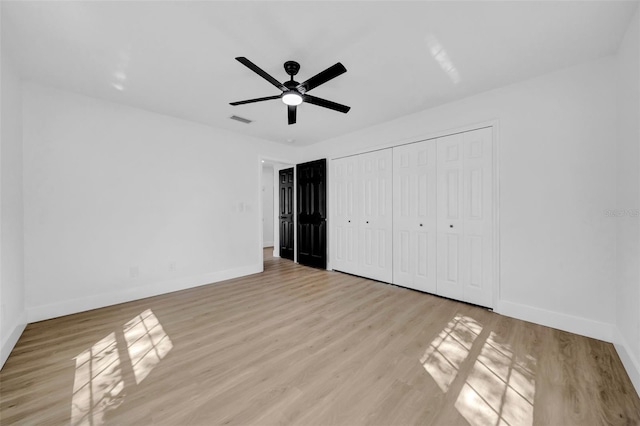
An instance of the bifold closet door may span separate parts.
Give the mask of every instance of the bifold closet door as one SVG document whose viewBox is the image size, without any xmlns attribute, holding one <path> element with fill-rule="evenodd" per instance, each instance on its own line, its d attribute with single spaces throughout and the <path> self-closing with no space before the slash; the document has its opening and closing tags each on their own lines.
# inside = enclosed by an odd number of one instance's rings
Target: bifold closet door
<svg viewBox="0 0 640 426">
<path fill-rule="evenodd" d="M 493 290 L 493 203 L 492 128 L 487 128 L 445 137 L 437 139 L 437 294 L 475 304 L 491 307 Z"/>
<path fill-rule="evenodd" d="M 360 207 L 359 232 L 358 244 L 359 248 L 359 275 L 381 281 L 391 283 L 393 274 L 392 257 L 392 149 L 386 149 L 358 155 L 359 171 L 358 206 Z"/>
<path fill-rule="evenodd" d="M 353 274 L 358 274 L 358 232 L 357 223 L 359 219 L 357 194 L 358 184 L 358 156 L 352 156 L 331 161 L 333 173 L 330 182 L 333 188 L 334 197 L 333 204 L 333 214 L 331 218 L 331 228 L 333 232 L 331 239 L 332 269 Z"/>
<path fill-rule="evenodd" d="M 436 276 L 436 145 L 434 141 L 423 141 L 393 148 L 393 284 L 436 294 L 437 285 Z"/>
<path fill-rule="evenodd" d="M 332 269 L 386 282 L 392 282 L 392 155 L 391 148 L 369 153 L 333 160 L 331 184 L 335 195 L 333 205 L 332 228 Z"/>
</svg>

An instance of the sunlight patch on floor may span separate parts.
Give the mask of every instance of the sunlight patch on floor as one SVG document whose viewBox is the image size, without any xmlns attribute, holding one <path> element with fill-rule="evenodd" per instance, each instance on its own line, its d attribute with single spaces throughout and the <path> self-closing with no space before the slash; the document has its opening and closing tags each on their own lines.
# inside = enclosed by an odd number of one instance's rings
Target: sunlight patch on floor
<svg viewBox="0 0 640 426">
<path fill-rule="evenodd" d="M 121 363 L 118 351 L 115 333 L 111 333 L 104 338 L 97 342 L 92 346 L 75 357 L 76 365 L 71 411 L 71 425 L 94 425 L 103 423 L 105 412 L 118 406 L 122 401 L 122 393 L 124 386 L 122 375 Z"/>
<path fill-rule="evenodd" d="M 75 357 L 76 364 L 71 409 L 71 425 L 99 425 L 105 423 L 107 413 L 121 405 L 125 398 L 126 378 L 122 367 L 132 370 L 136 385 L 141 383 L 174 346 L 152 310 L 145 310 L 124 325 L 122 330 L 115 330 Z M 118 345 L 118 339 L 127 343 L 126 349 Z M 133 385 L 133 379 L 129 378 L 129 386 Z"/>
<path fill-rule="evenodd" d="M 531 425 L 533 421 L 533 406 L 535 391 L 535 377 L 536 359 L 529 355 L 524 359 L 514 355 L 509 345 L 498 343 L 495 332 L 491 332 L 480 353 L 456 401 L 455 406 L 460 413 L 472 426 L 487 425 Z"/>
<path fill-rule="evenodd" d="M 460 366 L 467 357 L 472 346 L 475 340 L 482 330 L 482 325 L 472 318 L 462 315 L 458 315 L 447 324 L 447 325 L 431 343 L 420 360 L 424 368 L 433 378 L 444 393 L 448 391 L 451 384 L 457 375 Z"/>
<path fill-rule="evenodd" d="M 167 335 L 156 317 L 151 310 L 147 310 L 142 313 L 124 325 L 124 335 L 127 342 L 129 355 L 133 367 L 136 383 L 140 384 L 157 364 L 161 361 L 172 348 L 173 344 Z"/>
</svg>

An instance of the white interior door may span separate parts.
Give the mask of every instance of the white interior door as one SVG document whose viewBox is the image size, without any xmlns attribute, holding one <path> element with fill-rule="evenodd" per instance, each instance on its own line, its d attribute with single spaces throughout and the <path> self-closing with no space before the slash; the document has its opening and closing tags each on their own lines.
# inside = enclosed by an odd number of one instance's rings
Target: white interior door
<svg viewBox="0 0 640 426">
<path fill-rule="evenodd" d="M 359 275 L 377 280 L 391 283 L 393 271 L 392 266 L 392 149 L 387 149 L 363 154 L 358 156 L 360 161 L 359 198 L 360 215 L 359 224 Z"/>
<path fill-rule="evenodd" d="M 486 128 L 437 139 L 437 217 L 438 221 L 437 246 L 437 294 L 448 297 L 484 306 L 492 307 L 493 259 L 493 224 L 492 163 L 492 128 Z"/>
<path fill-rule="evenodd" d="M 333 172 L 331 180 L 334 191 L 333 214 L 331 218 L 333 233 L 331 238 L 332 268 L 344 272 L 358 274 L 358 234 L 357 223 L 359 219 L 357 194 L 358 184 L 358 162 L 357 155 L 332 161 Z"/>
<path fill-rule="evenodd" d="M 393 283 L 399 285 L 431 293 L 436 293 L 436 145 L 434 141 L 425 141 L 393 148 Z"/>
</svg>

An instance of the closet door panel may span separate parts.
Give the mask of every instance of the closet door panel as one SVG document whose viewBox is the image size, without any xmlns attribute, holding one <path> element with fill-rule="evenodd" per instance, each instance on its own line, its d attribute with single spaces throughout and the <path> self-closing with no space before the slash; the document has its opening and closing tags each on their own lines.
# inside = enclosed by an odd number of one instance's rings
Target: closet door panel
<svg viewBox="0 0 640 426">
<path fill-rule="evenodd" d="M 464 260 L 462 282 L 465 301 L 484 306 L 492 306 L 493 260 L 493 229 L 492 156 L 492 128 L 485 128 L 463 134 L 463 157 L 464 164 L 462 206 L 462 212 L 464 224 L 463 253 Z"/>
<path fill-rule="evenodd" d="M 434 141 L 426 141 L 393 148 L 393 213 L 393 248 L 393 280 L 394 284 L 434 293 L 436 289 L 436 154 Z"/>
<path fill-rule="evenodd" d="M 454 299 L 463 300 L 463 289 L 461 277 L 462 259 L 461 260 L 462 242 L 464 234 L 462 215 L 462 205 L 461 201 L 463 177 L 463 138 L 461 133 L 437 139 L 436 143 L 437 149 L 437 294 Z"/>
<path fill-rule="evenodd" d="M 348 157 L 332 161 L 332 182 L 335 196 L 333 206 L 333 215 L 331 219 L 333 223 L 332 248 L 332 268 L 344 272 L 358 274 L 358 234 L 357 223 L 358 219 L 357 180 L 357 169 L 358 162 L 356 157 Z"/>
<path fill-rule="evenodd" d="M 361 207 L 358 224 L 360 230 L 359 235 L 359 275 L 381 281 L 392 282 L 392 156 L 391 149 L 387 149 L 359 155 L 359 203 Z"/>
<path fill-rule="evenodd" d="M 438 195 L 438 271 L 437 294 L 463 301 L 489 307 L 493 305 L 493 164 L 492 128 L 485 128 L 437 139 Z"/>
</svg>

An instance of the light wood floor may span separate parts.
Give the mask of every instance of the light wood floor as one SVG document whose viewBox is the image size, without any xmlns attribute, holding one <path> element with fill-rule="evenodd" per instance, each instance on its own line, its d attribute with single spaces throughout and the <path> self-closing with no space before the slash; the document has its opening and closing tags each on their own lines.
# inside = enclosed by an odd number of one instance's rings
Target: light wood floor
<svg viewBox="0 0 640 426">
<path fill-rule="evenodd" d="M 640 402 L 611 344 L 504 317 L 476 307 L 348 275 L 312 269 L 266 255 L 265 273 L 28 325 L 0 375 L 0 424 L 16 424 L 213 425 L 217 424 L 370 425 L 487 425 L 491 424 L 608 425 L 640 424 Z"/>
</svg>

